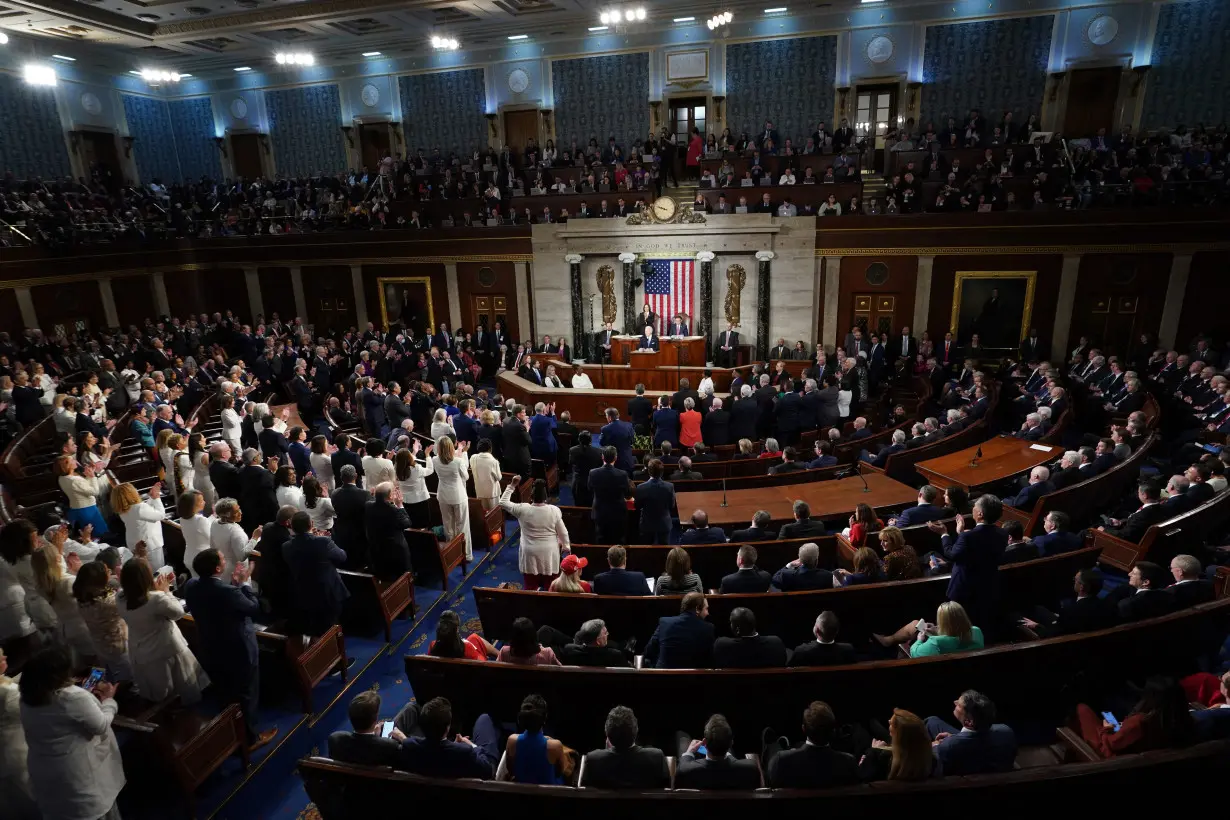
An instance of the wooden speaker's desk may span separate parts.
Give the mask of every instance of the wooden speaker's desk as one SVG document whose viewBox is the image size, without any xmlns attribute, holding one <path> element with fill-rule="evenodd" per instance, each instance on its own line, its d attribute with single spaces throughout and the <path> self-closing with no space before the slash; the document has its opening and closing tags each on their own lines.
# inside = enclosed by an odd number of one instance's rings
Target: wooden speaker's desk
<svg viewBox="0 0 1230 820">
<path fill-rule="evenodd" d="M 812 518 L 847 518 L 859 503 L 865 503 L 877 510 L 907 505 L 916 500 L 918 492 L 915 488 L 892 479 L 881 472 L 868 470 L 863 475 L 867 483 L 867 492 L 858 476 L 801 484 L 743 490 L 692 492 L 678 493 L 677 505 L 681 518 L 687 519 L 693 510 L 700 509 L 707 511 L 710 524 L 730 528 L 734 525 L 746 526 L 758 510 L 767 510 L 774 521 L 793 521 L 793 502 L 800 499 L 808 503 Z M 727 506 L 722 506 L 724 495 Z"/>
<path fill-rule="evenodd" d="M 642 336 L 614 336 L 612 340 L 612 364 L 633 364 L 645 368 L 661 366 L 688 366 L 703 367 L 706 363 L 704 336 L 689 336 L 676 339 L 668 337 L 658 337 L 659 351 L 642 351 L 638 349 Z"/>
</svg>

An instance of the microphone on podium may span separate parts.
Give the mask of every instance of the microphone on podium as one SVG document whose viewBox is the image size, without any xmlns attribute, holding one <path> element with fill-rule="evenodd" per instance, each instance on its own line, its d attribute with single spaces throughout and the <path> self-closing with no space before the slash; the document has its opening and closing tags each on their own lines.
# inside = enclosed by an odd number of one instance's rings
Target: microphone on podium
<svg viewBox="0 0 1230 820">
<path fill-rule="evenodd" d="M 971 459 L 970 466 L 972 467 L 976 467 L 979 465 L 979 461 L 983 455 L 981 444 L 978 444 L 977 448 L 973 458 Z"/>
</svg>

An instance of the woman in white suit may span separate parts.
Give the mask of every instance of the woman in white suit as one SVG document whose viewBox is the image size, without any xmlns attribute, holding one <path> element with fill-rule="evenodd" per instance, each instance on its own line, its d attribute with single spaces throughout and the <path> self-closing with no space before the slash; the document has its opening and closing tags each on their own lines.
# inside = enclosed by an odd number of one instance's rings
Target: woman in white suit
<svg viewBox="0 0 1230 820">
<path fill-rule="evenodd" d="M 158 703 L 175 693 L 186 707 L 198 703 L 209 680 L 175 623 L 186 614 L 183 605 L 169 592 L 172 576 L 161 574 L 155 577 L 148 563 L 140 558 L 126 563 L 120 573 L 121 588 L 125 592 L 120 614 L 128 625 L 129 643 L 129 658 L 135 683 L 143 698 Z"/>
<path fill-rule="evenodd" d="M 211 535 L 214 518 L 206 512 L 208 506 L 202 493 L 194 489 L 181 494 L 177 500 L 177 509 L 179 516 L 179 523 L 185 543 L 183 562 L 193 577 L 197 577 L 192 567 L 193 561 L 198 554 L 211 547 Z"/>
<path fill-rule="evenodd" d="M 0 792 L 3 796 L 6 817 L 11 817 L 15 820 L 38 820 L 40 815 L 32 793 L 27 767 L 27 746 L 22 727 L 20 713 L 20 697 L 17 682 L 7 676 L 7 659 L 0 649 Z"/>
<path fill-rule="evenodd" d="M 242 426 L 242 415 L 235 410 L 235 397 L 228 395 L 222 397 L 220 401 L 222 428 L 222 437 L 230 446 L 233 452 L 238 453 L 242 452 L 241 442 Z"/>
<path fill-rule="evenodd" d="M 437 497 L 447 540 L 459 534 L 465 535 L 465 556 L 467 561 L 472 560 L 473 551 L 469 520 L 467 486 L 469 474 L 467 449 L 469 442 L 463 442 L 455 446 L 451 437 L 444 435 L 436 440 L 436 453 L 432 458 L 433 471 L 438 475 Z"/>
<path fill-rule="evenodd" d="M 75 685 L 67 651 L 57 647 L 38 652 L 25 664 L 19 685 L 21 720 L 28 749 L 27 762 L 32 790 L 43 820 L 120 820 L 115 800 L 125 784 L 122 760 L 112 728 L 112 722 L 118 710 L 114 684 L 101 680 L 91 692 Z"/>
<path fill-rule="evenodd" d="M 112 506 L 125 525 L 126 545 L 130 551 L 137 555 L 136 544 L 141 541 L 145 541 L 146 557 L 152 567 L 159 568 L 165 565 L 164 550 L 164 541 L 161 522 L 167 517 L 161 499 L 161 485 L 157 483 L 151 486 L 148 499 L 142 501 L 135 487 L 127 482 L 116 487 L 112 494 Z"/>
<path fill-rule="evenodd" d="M 506 512 L 518 519 L 521 541 L 519 549 L 519 568 L 523 575 L 523 589 L 528 590 L 548 589 L 551 581 L 559 572 L 561 556 L 570 553 L 570 541 L 569 534 L 562 520 L 562 513 L 558 506 L 548 504 L 546 484 L 542 479 L 535 479 L 532 489 L 531 504 L 515 503 L 511 500 L 513 493 L 520 484 L 520 476 L 515 476 L 500 496 L 500 504 Z"/>
</svg>

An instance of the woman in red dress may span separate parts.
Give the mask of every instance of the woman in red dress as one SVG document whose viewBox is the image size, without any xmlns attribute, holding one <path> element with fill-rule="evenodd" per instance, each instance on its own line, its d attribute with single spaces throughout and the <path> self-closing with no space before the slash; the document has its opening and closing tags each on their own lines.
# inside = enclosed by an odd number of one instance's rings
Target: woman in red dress
<svg viewBox="0 0 1230 820">
<path fill-rule="evenodd" d="M 693 127 L 686 154 L 686 163 L 689 177 L 699 178 L 699 170 L 700 160 L 703 153 L 703 140 L 697 128 Z"/>
<path fill-rule="evenodd" d="M 428 654 L 439 657 L 460 658 L 483 661 L 496 657 L 498 650 L 482 636 L 477 633 L 472 633 L 463 640 L 460 635 L 460 618 L 453 610 L 445 610 L 441 614 L 437 627 L 436 637 L 429 647 Z"/>
</svg>

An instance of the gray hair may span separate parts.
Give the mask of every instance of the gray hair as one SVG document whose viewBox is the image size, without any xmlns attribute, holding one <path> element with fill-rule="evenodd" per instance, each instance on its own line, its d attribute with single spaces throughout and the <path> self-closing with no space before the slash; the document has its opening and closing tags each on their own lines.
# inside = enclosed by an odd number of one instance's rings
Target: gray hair
<svg viewBox="0 0 1230 820">
<path fill-rule="evenodd" d="M 1061 458 L 1061 465 L 1067 467 L 1074 466 L 1080 463 L 1081 457 L 1078 451 L 1068 450 L 1070 451 L 1065 451 Z"/>
<path fill-rule="evenodd" d="M 893 432 L 892 439 L 893 443 L 898 444 L 903 444 L 906 440 L 906 434 L 904 430 L 898 429 Z"/>
<path fill-rule="evenodd" d="M 1046 466 L 1040 465 L 1032 469 L 1031 478 L 1035 478 L 1039 481 L 1047 481 L 1050 476 L 1050 471 Z"/>
<path fill-rule="evenodd" d="M 723 402 L 721 398 L 715 397 L 712 402 L 711 406 L 711 410 L 720 410 L 723 406 Z"/>
<path fill-rule="evenodd" d="M 233 498 L 225 497 L 218 500 L 214 509 L 217 519 L 223 523 L 235 523 L 237 516 L 240 511 L 240 506 L 238 501 Z"/>
<path fill-rule="evenodd" d="M 809 392 L 817 389 L 817 384 L 816 380 L 812 378 L 807 378 L 804 383 L 805 390 Z"/>
<path fill-rule="evenodd" d="M 740 393 L 741 398 L 748 398 L 752 396 L 752 388 L 750 384 L 745 384 L 741 386 Z"/>
<path fill-rule="evenodd" d="M 605 627 L 605 622 L 601 619 L 591 619 L 584 622 L 574 637 L 574 643 L 582 645 L 591 645 L 597 641 L 602 631 Z"/>
<path fill-rule="evenodd" d="M 960 412 L 956 409 L 948 409 L 946 416 L 948 422 L 951 423 L 960 418 Z"/>
<path fill-rule="evenodd" d="M 760 378 L 760 382 L 761 386 L 767 386 L 770 382 L 770 376 L 767 374 L 762 374 Z"/>
<path fill-rule="evenodd" d="M 1052 408 L 1048 406 L 1044 406 L 1037 408 L 1036 414 L 1043 420 L 1050 419 L 1053 414 Z"/>
<path fill-rule="evenodd" d="M 357 481 L 357 469 L 352 465 L 343 465 L 340 471 L 340 477 L 343 483 L 349 483 Z"/>
<path fill-rule="evenodd" d="M 1190 487 L 1190 481 L 1183 475 L 1173 475 L 1168 482 L 1168 489 L 1173 488 L 1174 492 L 1179 493 L 1184 493 Z"/>
<path fill-rule="evenodd" d="M 690 410 L 694 409 L 695 405 L 694 400 L 690 397 L 684 398 L 684 404 L 685 410 Z"/>
<path fill-rule="evenodd" d="M 260 459 L 260 452 L 254 448 L 248 448 L 243 451 L 242 456 L 243 463 L 246 465 L 251 465 L 257 463 Z"/>
<path fill-rule="evenodd" d="M 229 451 L 230 449 L 229 443 L 225 441 L 216 441 L 209 445 L 208 451 L 211 457 L 221 459 L 224 450 Z"/>
<path fill-rule="evenodd" d="M 779 441 L 775 438 L 769 437 L 765 439 L 764 450 L 768 452 L 779 452 L 780 450 Z"/>
<path fill-rule="evenodd" d="M 1029 413 L 1026 417 L 1026 421 L 1036 425 L 1041 423 L 1041 417 L 1038 413 L 1034 412 L 1035 413 Z"/>
<path fill-rule="evenodd" d="M 1193 556 L 1185 554 L 1179 554 L 1174 557 L 1171 562 L 1171 567 L 1178 569 L 1184 578 L 1199 577 L 1201 570 L 1201 564 L 1199 560 Z"/>
<path fill-rule="evenodd" d="M 815 543 L 810 542 L 803 545 L 799 548 L 798 557 L 800 561 L 805 567 L 814 568 L 818 567 L 819 557 L 819 546 Z"/>
</svg>

